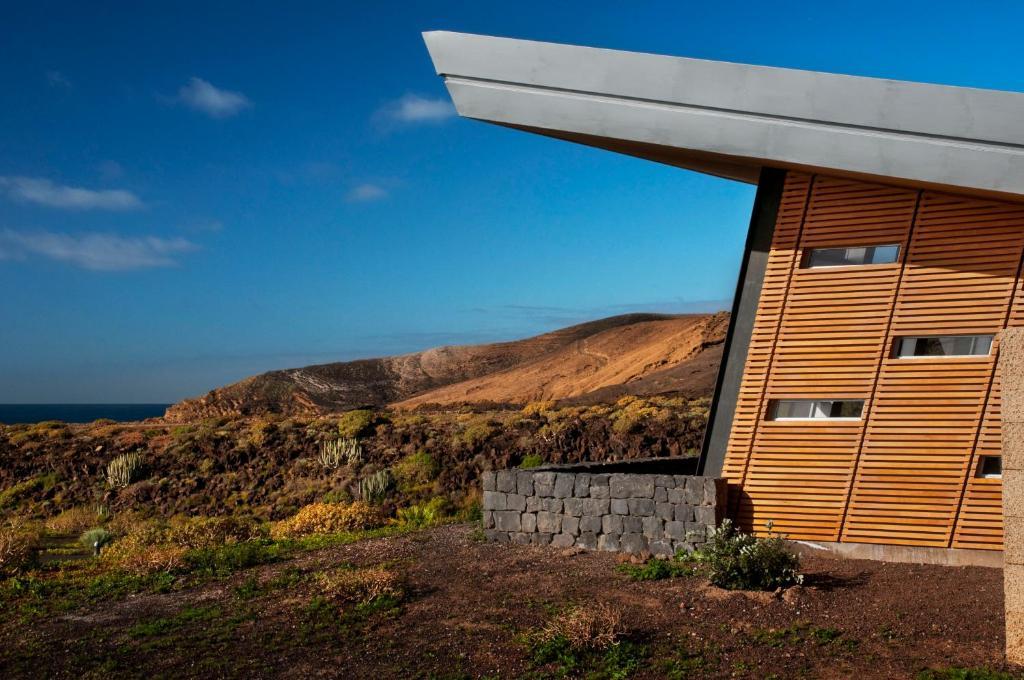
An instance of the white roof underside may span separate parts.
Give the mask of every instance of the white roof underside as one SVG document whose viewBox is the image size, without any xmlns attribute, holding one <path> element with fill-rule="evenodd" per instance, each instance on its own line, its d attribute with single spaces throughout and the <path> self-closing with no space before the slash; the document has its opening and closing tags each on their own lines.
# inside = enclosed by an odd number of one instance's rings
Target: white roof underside
<svg viewBox="0 0 1024 680">
<path fill-rule="evenodd" d="M 548 135 L 747 182 L 756 182 L 761 166 L 792 168 L 1014 198 L 1024 197 L 1024 94 L 858 77 L 445 32 L 423 34 L 438 75 L 442 75 L 460 115 Z"/>
</svg>

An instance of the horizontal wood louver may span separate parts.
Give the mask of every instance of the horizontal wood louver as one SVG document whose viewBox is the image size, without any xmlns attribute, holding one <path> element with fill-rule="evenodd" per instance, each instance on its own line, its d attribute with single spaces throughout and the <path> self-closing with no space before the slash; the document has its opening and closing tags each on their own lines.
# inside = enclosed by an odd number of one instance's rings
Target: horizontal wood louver
<svg viewBox="0 0 1024 680">
<path fill-rule="evenodd" d="M 880 368 L 842 536 L 842 540 L 944 547 L 949 546 L 968 471 L 973 460 L 995 368 L 995 353 L 982 357 L 896 359 L 886 353 Z M 1005 324 L 1015 286 L 1024 240 L 1024 228 L 1018 208 L 924 191 L 900 283 L 886 347 L 891 348 L 898 337 L 907 335 L 997 333 Z"/>
<path fill-rule="evenodd" d="M 977 474 L 981 456 L 1001 456 L 1001 379 L 997 357 L 995 371 L 975 451 L 968 466 L 966 483 L 953 537 L 952 548 L 1001 549 L 1003 545 L 1002 481 L 997 478 L 980 478 Z M 1024 286 L 1019 271 L 1007 323 L 1007 327 L 1024 326 Z M 1024 230 L 1024 211 L 1014 206 L 1003 206 L 1003 210 L 1010 213 L 1020 226 Z M 993 349 L 993 353 L 998 357 L 999 343 Z"/>
<path fill-rule="evenodd" d="M 1024 283 L 1020 279 L 1024 234 L 1024 206 L 791 172 L 787 179 L 725 463 L 725 474 L 731 485 L 733 515 L 741 525 L 762 533 L 768 520 L 791 538 L 997 550 L 1002 548 L 1001 480 L 976 475 L 983 457 L 1000 455 L 1001 383 L 997 373 L 998 331 L 1007 326 L 1024 326 Z M 902 336 L 992 334 L 997 337 L 988 356 L 895 358 L 893 348 Z M 775 399 L 853 399 L 865 401 L 861 420 L 773 421 L 767 416 Z M 900 244 L 902 254 L 897 263 L 815 268 L 800 267 L 807 249 Z"/>
<path fill-rule="evenodd" d="M 817 176 L 810 197 L 767 382 L 765 400 L 816 398 L 863 400 L 868 407 L 900 273 L 900 263 L 866 266 L 800 268 L 801 255 L 810 248 L 894 244 L 905 248 L 917 198 L 914 191 Z M 823 540 L 838 540 L 853 465 L 862 439 L 863 422 L 766 421 L 762 418 L 751 452 L 737 516 L 741 523 L 761 530 L 771 520 L 777 530 L 790 535 Z"/>
<path fill-rule="evenodd" d="M 786 176 L 773 234 L 773 238 L 746 359 L 723 468 L 723 475 L 730 483 L 730 506 L 735 506 L 746 469 L 755 433 L 764 404 L 764 391 L 789 283 L 796 260 L 798 242 L 811 183 L 810 175 L 790 172 Z"/>
</svg>

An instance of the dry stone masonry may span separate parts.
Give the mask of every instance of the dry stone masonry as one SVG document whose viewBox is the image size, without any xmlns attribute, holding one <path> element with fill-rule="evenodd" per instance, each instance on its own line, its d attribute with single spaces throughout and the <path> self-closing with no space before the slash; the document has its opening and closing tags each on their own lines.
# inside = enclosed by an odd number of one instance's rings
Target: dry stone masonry
<svg viewBox="0 0 1024 680">
<path fill-rule="evenodd" d="M 483 473 L 483 523 L 486 536 L 493 541 L 637 553 L 649 552 L 655 555 L 671 555 L 680 549 L 693 549 L 705 541 L 708 529 L 716 527 L 724 512 L 725 480 L 687 475 L 613 473 L 609 474 L 566 471 L 507 470 Z"/>
</svg>

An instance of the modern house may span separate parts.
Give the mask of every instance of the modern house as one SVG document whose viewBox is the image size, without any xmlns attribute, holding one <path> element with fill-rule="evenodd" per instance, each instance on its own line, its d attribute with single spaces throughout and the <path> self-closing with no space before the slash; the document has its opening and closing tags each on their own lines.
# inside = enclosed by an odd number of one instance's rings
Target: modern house
<svg viewBox="0 0 1024 680">
<path fill-rule="evenodd" d="M 728 513 L 747 528 L 764 532 L 767 520 L 790 537 L 826 545 L 861 544 L 968 551 L 977 557 L 1003 548 L 999 351 L 1001 330 L 1024 325 L 1021 267 L 1024 254 L 1024 94 L 875 79 L 432 31 L 424 39 L 460 115 L 752 184 L 758 187 L 719 382 L 701 461 L 701 474 L 728 480 Z"/>
</svg>

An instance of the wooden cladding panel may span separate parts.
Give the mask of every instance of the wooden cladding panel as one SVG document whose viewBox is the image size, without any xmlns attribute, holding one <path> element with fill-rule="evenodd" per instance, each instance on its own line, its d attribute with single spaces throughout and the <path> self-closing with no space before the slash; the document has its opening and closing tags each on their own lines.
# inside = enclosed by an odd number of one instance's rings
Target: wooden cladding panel
<svg viewBox="0 0 1024 680">
<path fill-rule="evenodd" d="M 918 192 L 831 178 L 791 174 L 786 186 L 759 311 L 726 460 L 725 475 L 734 486 L 733 512 L 741 525 L 762 532 L 767 519 L 793 538 L 987 549 L 1002 548 L 1001 481 L 976 477 L 980 456 L 1000 454 L 1000 385 L 996 370 L 997 342 L 990 357 L 894 359 L 891 352 L 899 337 L 909 335 L 996 333 L 1007 325 L 1024 325 L 1024 288 L 1019 279 L 1024 245 L 1024 207 L 928 192 Z M 864 398 L 865 408 L 861 421 L 766 421 L 772 398 Z M 899 264 L 800 269 L 804 250 L 815 247 L 882 245 L 901 244 Z"/>
<path fill-rule="evenodd" d="M 764 404 L 764 390 L 778 332 L 779 324 L 791 276 L 796 260 L 799 238 L 811 184 L 811 176 L 797 173 L 787 173 L 784 185 L 758 306 L 753 326 L 723 468 L 723 476 L 729 481 L 730 503 L 736 503 L 736 496 L 746 471 L 751 447 Z"/>
<path fill-rule="evenodd" d="M 917 200 L 917 192 L 818 176 L 812 187 L 768 377 L 765 400 L 814 397 L 870 400 L 901 269 L 899 264 L 813 268 L 800 268 L 800 262 L 809 248 L 849 245 L 906 245 Z M 852 471 L 862 436 L 863 422 L 783 422 L 761 422 L 753 445 L 736 516 L 741 524 L 761 531 L 769 519 L 778 531 L 794 536 L 824 540 L 838 540 Z"/>
</svg>

